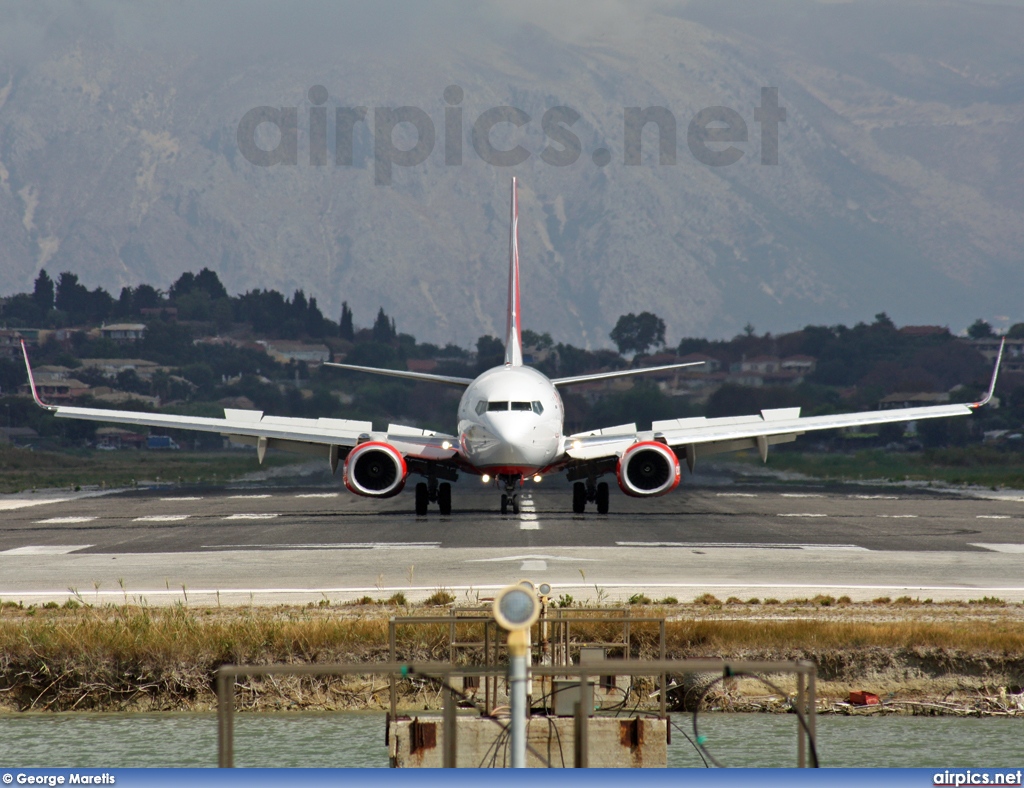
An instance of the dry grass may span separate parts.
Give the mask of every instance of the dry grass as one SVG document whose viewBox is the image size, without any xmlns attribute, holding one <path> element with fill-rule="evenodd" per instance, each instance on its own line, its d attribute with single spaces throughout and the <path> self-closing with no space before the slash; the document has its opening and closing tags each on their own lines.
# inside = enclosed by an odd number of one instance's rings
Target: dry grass
<svg viewBox="0 0 1024 788">
<path fill-rule="evenodd" d="M 378 606 L 212 609 L 186 607 L 150 608 L 136 606 L 29 609 L 0 605 L 0 706 L 22 709 L 204 708 L 213 704 L 212 675 L 220 664 L 378 662 L 387 660 L 388 618 L 394 611 Z M 666 629 L 669 657 L 730 656 L 737 658 L 811 658 L 817 662 L 822 680 L 850 681 L 866 675 L 893 682 L 900 676 L 948 681 L 951 675 L 976 676 L 995 671 L 1024 675 L 1024 629 L 1018 607 L 964 605 L 954 608 L 935 605 L 889 606 L 882 620 L 859 620 L 857 616 L 878 615 L 876 605 L 808 606 L 804 617 L 781 617 L 790 611 L 772 607 L 779 617 L 763 617 L 765 610 L 746 607 L 747 618 L 716 618 L 705 604 L 650 611 L 675 614 Z M 248 683 L 240 687 L 240 701 L 250 708 L 309 706 L 320 708 L 363 708 L 379 704 L 381 687 L 364 680 L 296 680 Z M 447 660 L 450 623 L 397 629 L 398 658 L 411 661 Z M 622 637 L 619 624 L 598 622 L 572 624 L 574 641 L 613 641 Z M 658 650 L 658 626 L 633 622 L 634 657 L 654 657 Z M 483 640 L 482 624 L 457 624 L 457 639 Z M 730 615 L 742 606 L 722 606 Z M 436 608 L 417 611 L 436 616 Z M 926 620 L 941 613 L 942 620 Z"/>
</svg>

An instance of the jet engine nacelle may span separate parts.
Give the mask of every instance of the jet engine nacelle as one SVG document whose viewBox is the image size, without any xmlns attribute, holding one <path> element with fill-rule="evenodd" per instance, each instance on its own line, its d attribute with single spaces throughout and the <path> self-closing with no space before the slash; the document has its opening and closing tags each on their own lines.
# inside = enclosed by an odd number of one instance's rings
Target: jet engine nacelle
<svg viewBox="0 0 1024 788">
<path fill-rule="evenodd" d="M 345 461 L 344 470 L 344 483 L 351 492 L 365 497 L 384 498 L 395 496 L 403 489 L 408 473 L 407 465 L 402 455 L 395 447 L 383 442 L 366 442 L 357 446 L 350 451 Z"/>
<path fill-rule="evenodd" d="M 679 461 L 672 449 L 664 444 L 652 440 L 631 445 L 619 459 L 616 470 L 618 483 L 623 492 L 632 497 L 650 497 L 663 495 L 674 490 L 680 480 L 681 471 Z"/>
</svg>

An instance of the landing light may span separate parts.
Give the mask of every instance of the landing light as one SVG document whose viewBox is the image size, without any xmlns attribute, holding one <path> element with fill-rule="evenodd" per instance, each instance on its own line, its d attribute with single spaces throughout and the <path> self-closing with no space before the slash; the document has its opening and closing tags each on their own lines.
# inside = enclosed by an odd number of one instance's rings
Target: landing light
<svg viewBox="0 0 1024 788">
<path fill-rule="evenodd" d="M 486 484 L 490 482 L 491 478 L 489 474 L 483 474 L 481 477 L 481 481 Z"/>
<path fill-rule="evenodd" d="M 537 474 L 533 476 L 533 480 L 536 484 L 537 483 L 541 482 L 542 478 L 541 474 Z"/>
<path fill-rule="evenodd" d="M 449 441 L 445 440 L 446 441 L 443 441 L 441 445 L 443 450 L 449 450 L 452 446 L 452 445 Z"/>
</svg>

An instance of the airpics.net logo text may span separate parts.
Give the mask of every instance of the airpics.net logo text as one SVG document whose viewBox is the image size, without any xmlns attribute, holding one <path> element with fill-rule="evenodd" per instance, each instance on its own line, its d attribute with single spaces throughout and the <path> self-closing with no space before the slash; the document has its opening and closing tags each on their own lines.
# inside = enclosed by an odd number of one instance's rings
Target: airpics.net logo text
<svg viewBox="0 0 1024 788">
<path fill-rule="evenodd" d="M 946 787 L 1003 785 L 1012 786 L 1022 786 L 1022 770 L 1010 771 L 981 771 L 968 769 L 963 771 L 947 770 L 933 774 L 933 785 Z"/>
<path fill-rule="evenodd" d="M 249 163 L 259 167 L 298 166 L 300 130 L 307 143 L 309 166 L 354 166 L 359 131 L 369 139 L 372 131 L 372 154 L 375 185 L 390 185 L 394 167 L 413 167 L 425 163 L 434 151 L 438 133 L 433 117 L 420 107 L 336 107 L 329 125 L 328 89 L 316 84 L 307 91 L 309 105 L 300 128 L 300 107 L 259 106 L 247 111 L 238 124 L 236 136 L 239 151 Z M 584 153 L 584 145 L 573 127 L 583 116 L 568 105 L 547 108 L 539 119 L 542 143 L 532 150 L 522 143 L 535 136 L 535 118 L 520 108 L 500 105 L 479 113 L 469 127 L 469 141 L 478 158 L 494 167 L 515 167 L 536 155 L 549 166 L 564 167 L 575 164 Z M 686 146 L 696 161 L 711 167 L 731 166 L 746 154 L 733 143 L 747 143 L 751 137 L 747 121 L 738 111 L 724 106 L 712 106 L 695 113 L 686 125 Z M 658 142 L 657 164 L 668 166 L 677 164 L 677 118 L 668 108 L 660 106 L 623 107 L 622 165 L 639 166 L 643 162 L 642 147 L 645 127 L 651 126 Z M 751 120 L 759 127 L 760 164 L 778 165 L 779 124 L 786 121 L 786 109 L 778 104 L 778 88 L 764 86 Z M 464 91 L 455 84 L 443 90 L 443 157 L 445 166 L 463 165 L 467 121 L 463 107 Z M 611 148 L 598 144 L 588 151 L 593 165 L 602 168 L 611 164 L 615 156 Z M 333 145 L 329 145 L 329 126 L 333 124 Z"/>
</svg>

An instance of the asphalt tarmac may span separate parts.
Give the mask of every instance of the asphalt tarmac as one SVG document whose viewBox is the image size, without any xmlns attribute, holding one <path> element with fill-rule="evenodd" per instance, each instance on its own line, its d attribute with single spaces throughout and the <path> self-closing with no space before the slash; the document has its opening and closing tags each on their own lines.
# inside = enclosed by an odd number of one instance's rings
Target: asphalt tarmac
<svg viewBox="0 0 1024 788">
<path fill-rule="evenodd" d="M 570 488 L 560 479 L 525 485 L 520 515 L 498 514 L 498 490 L 466 478 L 454 486 L 452 516 L 415 518 L 411 484 L 397 497 L 380 501 L 358 498 L 333 483 L 329 486 L 154 489 L 107 493 L 25 494 L 0 498 L 0 599 L 38 603 L 76 598 L 93 603 L 300 604 L 368 597 L 384 599 L 401 590 L 411 601 L 445 587 L 467 602 L 489 597 L 495 589 L 523 578 L 553 584 L 555 594 L 593 602 L 622 600 L 637 592 L 687 601 L 699 595 L 791 599 L 826 594 L 867 601 L 881 596 L 971 600 L 987 596 L 1024 602 L 1024 493 L 975 493 L 889 486 L 784 484 L 769 481 L 697 477 L 662 499 L 630 499 L 613 487 L 610 514 L 572 514 Z"/>
</svg>

